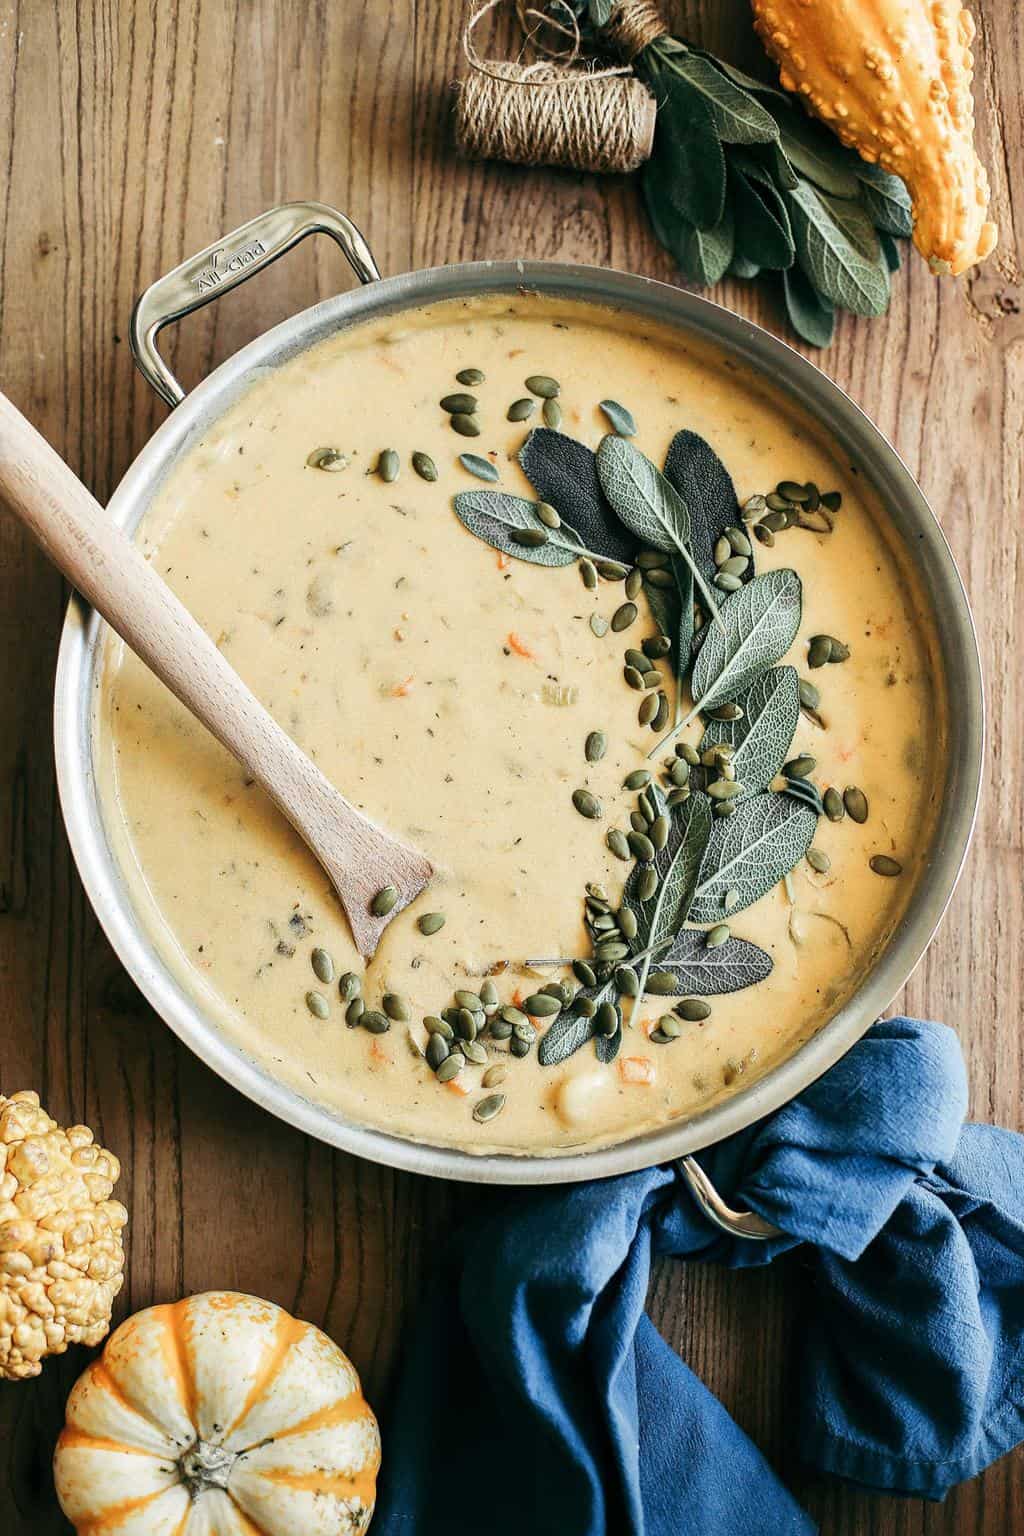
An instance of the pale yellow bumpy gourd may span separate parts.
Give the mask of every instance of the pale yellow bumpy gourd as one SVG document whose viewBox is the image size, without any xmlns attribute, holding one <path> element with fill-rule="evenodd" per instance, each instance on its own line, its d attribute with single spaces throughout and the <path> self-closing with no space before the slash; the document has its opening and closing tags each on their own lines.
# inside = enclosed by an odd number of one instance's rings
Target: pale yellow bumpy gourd
<svg viewBox="0 0 1024 1536">
<path fill-rule="evenodd" d="M 122 1324 L 73 1388 L 54 1458 L 55 1485 L 63 1511 L 82 1536 L 363 1536 L 373 1512 L 380 1445 L 376 1420 L 361 1394 L 358 1376 L 345 1355 L 324 1333 L 265 1300 L 233 1292 L 210 1292 L 142 1311 Z"/>
<path fill-rule="evenodd" d="M 997 226 L 988 219 L 988 177 L 974 150 L 972 84 L 974 21 L 956 0 L 752 0 L 755 24 L 768 53 L 779 63 L 781 84 L 794 93 L 850 147 L 904 179 L 913 203 L 914 243 L 936 272 L 959 274 L 990 254 L 997 240 Z"/>
</svg>

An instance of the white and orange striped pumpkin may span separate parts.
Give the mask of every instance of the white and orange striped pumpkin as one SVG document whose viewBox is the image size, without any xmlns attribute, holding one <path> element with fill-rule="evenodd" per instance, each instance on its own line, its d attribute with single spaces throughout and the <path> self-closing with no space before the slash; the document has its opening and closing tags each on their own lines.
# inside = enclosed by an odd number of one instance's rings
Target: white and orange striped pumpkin
<svg viewBox="0 0 1024 1536">
<path fill-rule="evenodd" d="M 53 1462 L 60 1506 L 82 1536 L 360 1536 L 372 1517 L 380 1448 L 377 1421 L 362 1396 L 358 1376 L 344 1353 L 319 1329 L 258 1298 L 231 1292 L 209 1292 L 139 1312 L 119 1327 L 73 1388 Z"/>
</svg>

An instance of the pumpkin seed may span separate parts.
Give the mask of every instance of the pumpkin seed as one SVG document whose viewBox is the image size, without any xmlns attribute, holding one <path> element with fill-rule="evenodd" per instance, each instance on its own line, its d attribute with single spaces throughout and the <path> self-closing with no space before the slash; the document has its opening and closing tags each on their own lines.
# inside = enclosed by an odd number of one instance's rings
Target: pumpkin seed
<svg viewBox="0 0 1024 1536">
<path fill-rule="evenodd" d="M 476 1012 L 466 1007 L 460 1007 L 457 1012 L 455 1026 L 457 1033 L 463 1041 L 474 1041 L 479 1029 Z"/>
<path fill-rule="evenodd" d="M 436 1070 L 437 1080 L 442 1083 L 446 1083 L 452 1080 L 461 1073 L 465 1065 L 465 1059 L 460 1052 L 451 1052 Z"/>
<path fill-rule="evenodd" d="M 441 409 L 450 415 L 472 415 L 476 413 L 478 406 L 477 398 L 473 394 L 456 392 L 445 396 L 439 402 Z"/>
<path fill-rule="evenodd" d="M 481 428 L 479 420 L 475 415 L 467 414 L 458 414 L 450 416 L 450 425 L 456 433 L 465 437 L 478 437 L 481 433 Z"/>
<path fill-rule="evenodd" d="M 754 526 L 754 533 L 759 542 L 766 547 L 773 547 L 775 543 L 775 536 L 773 532 L 761 522 Z"/>
<path fill-rule="evenodd" d="M 581 579 L 585 588 L 592 590 L 596 588 L 598 581 L 598 574 L 595 566 L 589 558 L 584 557 L 579 560 L 579 568 Z M 591 627 L 595 634 L 602 635 L 607 632 L 607 621 L 595 613 L 591 618 Z M 603 628 L 595 627 L 599 623 Z"/>
<path fill-rule="evenodd" d="M 834 664 L 844 662 L 849 659 L 850 653 L 849 647 L 834 637 L 828 637 L 830 641 L 830 654 L 828 659 L 830 664 Z"/>
<path fill-rule="evenodd" d="M 838 491 L 830 491 L 828 492 L 822 492 L 820 496 L 821 505 L 834 513 L 839 511 L 842 504 L 842 494 Z"/>
<path fill-rule="evenodd" d="M 676 787 L 686 785 L 689 781 L 691 770 L 690 764 L 683 758 L 676 758 L 672 761 L 669 771 L 669 778 Z"/>
<path fill-rule="evenodd" d="M 843 793 L 843 804 L 848 815 L 859 824 L 863 824 L 868 820 L 869 808 L 867 798 L 863 791 L 855 786 L 848 786 Z"/>
<path fill-rule="evenodd" d="M 807 851 L 805 856 L 808 863 L 815 871 L 821 874 L 827 874 L 831 868 L 831 859 L 824 851 L 812 846 Z"/>
<path fill-rule="evenodd" d="M 482 1008 L 482 1000 L 477 993 L 468 989 L 456 989 L 454 993 L 455 1004 L 460 1008 L 464 1008 L 476 1012 Z"/>
<path fill-rule="evenodd" d="M 590 926 L 594 933 L 599 934 L 609 933 L 613 930 L 617 930 L 617 922 L 610 912 L 602 912 L 591 917 Z"/>
<path fill-rule="evenodd" d="M 697 766 L 700 762 L 700 756 L 695 746 L 689 742 L 684 741 L 676 744 L 675 753 L 684 760 L 691 766 Z"/>
<path fill-rule="evenodd" d="M 438 1033 L 431 1033 L 428 1038 L 425 1051 L 426 1060 L 435 1073 L 438 1068 L 448 1057 L 450 1053 L 449 1046 L 444 1037 Z"/>
<path fill-rule="evenodd" d="M 572 801 L 578 813 L 588 819 L 600 819 L 603 815 L 603 808 L 599 799 L 588 790 L 580 788 L 573 792 Z"/>
<path fill-rule="evenodd" d="M 587 761 L 593 763 L 601 760 L 605 755 L 607 748 L 607 737 L 605 731 L 597 730 L 589 733 L 585 742 L 585 756 Z"/>
<path fill-rule="evenodd" d="M 592 987 L 596 985 L 596 976 L 591 966 L 581 959 L 572 961 L 572 971 L 583 986 Z"/>
<path fill-rule="evenodd" d="M 643 574 L 638 567 L 633 567 L 626 577 L 624 586 L 626 597 L 631 600 L 635 599 L 643 589 Z"/>
<path fill-rule="evenodd" d="M 638 713 L 638 721 L 641 726 L 651 725 L 659 707 L 658 695 L 650 691 L 641 703 Z"/>
<path fill-rule="evenodd" d="M 661 659 L 669 654 L 671 650 L 671 642 L 667 636 L 660 634 L 655 636 L 645 638 L 641 643 L 641 648 L 644 654 L 651 660 Z"/>
<path fill-rule="evenodd" d="M 609 627 L 608 622 L 602 615 L 596 613 L 591 616 L 590 625 L 592 631 L 596 637 L 603 638 L 608 632 Z"/>
<path fill-rule="evenodd" d="M 884 877 L 896 877 L 902 873 L 902 864 L 892 857 L 885 855 L 875 855 L 869 861 L 869 866 L 874 873 Z"/>
<path fill-rule="evenodd" d="M 821 700 L 820 692 L 817 687 L 807 680 L 801 679 L 799 683 L 799 698 L 801 706 L 805 709 L 815 711 L 819 708 Z"/>
<path fill-rule="evenodd" d="M 599 961 L 614 963 L 629 956 L 629 945 L 616 938 L 609 938 L 598 945 L 595 951 L 595 956 Z"/>
<path fill-rule="evenodd" d="M 555 508 L 546 502 L 538 501 L 534 508 L 535 513 L 541 523 L 546 527 L 553 530 L 561 527 L 561 518 Z"/>
<path fill-rule="evenodd" d="M 499 1003 L 499 997 L 497 989 L 494 983 L 490 978 L 486 978 L 480 986 L 479 995 L 485 1014 L 489 1017 L 497 1010 Z"/>
<path fill-rule="evenodd" d="M 546 545 L 549 541 L 548 531 L 542 527 L 535 528 L 531 527 L 515 528 L 509 530 L 510 536 L 513 542 L 525 547 L 537 548 Z"/>
<path fill-rule="evenodd" d="M 370 912 L 376 916 L 386 916 L 391 912 L 397 903 L 399 894 L 397 888 L 393 885 L 386 885 L 375 894 L 369 905 Z"/>
<path fill-rule="evenodd" d="M 511 1005 L 505 1005 L 499 1010 L 499 1017 L 513 1026 L 525 1020 L 526 1014 L 518 1007 Z"/>
<path fill-rule="evenodd" d="M 560 393 L 560 385 L 558 381 L 548 375 L 530 375 L 524 380 L 525 386 L 532 395 L 545 399 L 555 399 Z"/>
<path fill-rule="evenodd" d="M 669 563 L 669 555 L 665 552 L 653 549 L 644 549 L 639 552 L 636 563 L 642 570 L 647 571 L 666 567 Z"/>
<path fill-rule="evenodd" d="M 476 1039 L 468 1040 L 464 1039 L 460 1045 L 461 1052 L 468 1061 L 475 1065 L 486 1065 L 488 1058 L 485 1048 Z"/>
<path fill-rule="evenodd" d="M 717 567 L 721 567 L 732 555 L 732 548 L 728 539 L 723 534 L 717 540 L 714 546 L 713 553 L 714 562 Z"/>
<path fill-rule="evenodd" d="M 615 610 L 611 620 L 611 628 L 616 633 L 624 631 L 634 623 L 638 615 L 637 605 L 631 601 L 626 601 Z"/>
<path fill-rule="evenodd" d="M 637 669 L 627 665 L 623 670 L 624 679 L 629 687 L 637 691 L 644 691 L 644 683 L 643 674 Z"/>
<path fill-rule="evenodd" d="M 646 993 L 651 995 L 660 996 L 671 995 L 677 985 L 674 974 L 668 971 L 654 971 L 649 974 L 646 985 Z"/>
<path fill-rule="evenodd" d="M 702 1022 L 710 1016 L 712 1010 L 710 1006 L 703 998 L 683 998 L 675 1006 L 674 1010 L 678 1017 L 687 1022 Z"/>
<path fill-rule="evenodd" d="M 725 560 L 719 569 L 719 574 L 735 577 L 741 577 L 746 571 L 750 562 L 745 556 L 734 554 Z"/>
<path fill-rule="evenodd" d="M 731 931 L 728 925 L 724 923 L 719 923 L 710 928 L 706 933 L 705 942 L 707 948 L 717 948 L 727 942 L 731 936 Z"/>
<path fill-rule="evenodd" d="M 437 933 L 444 926 L 446 919 L 445 914 L 441 912 L 424 913 L 418 918 L 417 925 L 420 933 L 427 937 Z"/>
<path fill-rule="evenodd" d="M 350 461 L 346 454 L 333 447 L 322 447 L 313 451 L 306 459 L 306 465 L 329 473 L 334 473 L 342 471 L 348 467 Z"/>
<path fill-rule="evenodd" d="M 422 1021 L 429 1035 L 437 1034 L 449 1041 L 454 1038 L 454 1031 L 450 1023 L 443 1019 L 433 1015 L 426 1015 Z"/>
<path fill-rule="evenodd" d="M 808 655 L 808 663 L 811 668 L 818 668 L 826 664 L 830 659 L 832 648 L 831 638 L 825 635 L 816 635 L 809 640 Z"/>
<path fill-rule="evenodd" d="M 362 986 L 361 978 L 356 973 L 346 972 L 339 979 L 339 991 L 342 1002 L 349 1003 L 361 994 Z"/>
<path fill-rule="evenodd" d="M 630 772 L 623 781 L 622 786 L 626 790 L 634 792 L 646 789 L 652 781 L 652 774 L 647 769 L 637 769 Z"/>
<path fill-rule="evenodd" d="M 648 835 L 656 851 L 662 850 L 667 844 L 670 828 L 670 817 L 663 812 L 651 824 Z M 627 939 L 635 935 L 626 934 Z"/>
<path fill-rule="evenodd" d="M 515 1057 L 522 1058 L 528 1055 L 531 1049 L 530 1042 L 514 1037 L 509 1042 L 510 1053 Z"/>
<path fill-rule="evenodd" d="M 513 1027 L 511 1023 L 503 1019 L 499 1016 L 491 1020 L 489 1028 L 491 1036 L 494 1040 L 508 1040 L 511 1036 Z"/>
<path fill-rule="evenodd" d="M 614 433 L 621 437 L 631 437 L 635 435 L 637 430 L 635 421 L 631 413 L 628 409 L 617 402 L 609 399 L 600 402 L 600 408 L 608 420 Z"/>
<path fill-rule="evenodd" d="M 311 965 L 316 978 L 325 985 L 330 984 L 334 978 L 334 965 L 333 960 L 329 953 L 322 948 L 318 947 L 311 952 Z"/>
<path fill-rule="evenodd" d="M 649 1038 L 657 1044 L 668 1043 L 680 1037 L 681 1031 L 678 1020 L 670 1014 L 660 1019 L 657 1026 L 652 1031 Z"/>
<path fill-rule="evenodd" d="M 455 377 L 457 382 L 465 386 L 473 387 L 478 386 L 485 382 L 485 375 L 479 368 L 466 368 L 456 373 Z"/>
<path fill-rule="evenodd" d="M 745 501 L 741 508 L 741 516 L 744 521 L 751 522 L 758 518 L 765 512 L 767 505 L 765 497 L 759 494 L 754 494 Z"/>
<path fill-rule="evenodd" d="M 538 992 L 528 996 L 523 1005 L 526 1014 L 545 1018 L 552 1017 L 561 1011 L 561 1006 L 558 1000 L 545 993 Z M 514 1021 L 514 1027 L 518 1027 L 519 1021 Z"/>
<path fill-rule="evenodd" d="M 616 561 L 602 560 L 597 563 L 597 569 L 602 578 L 611 581 L 622 581 L 628 573 L 629 567 Z"/>
<path fill-rule="evenodd" d="M 561 407 L 555 399 L 545 399 L 542 408 L 542 414 L 545 425 L 550 429 L 556 431 L 560 428 L 562 417 Z"/>
<path fill-rule="evenodd" d="M 586 1018 L 592 1018 L 595 1014 L 598 1006 L 594 999 L 582 996 L 576 1000 L 574 1006 L 576 1011 L 582 1016 Z"/>
<path fill-rule="evenodd" d="M 739 576 L 719 572 L 713 579 L 713 584 L 721 590 L 730 593 L 737 591 L 742 587 L 743 583 Z"/>
<path fill-rule="evenodd" d="M 726 818 L 734 814 L 737 808 L 737 802 L 733 800 L 716 801 L 712 807 L 714 816 L 722 819 Z"/>
<path fill-rule="evenodd" d="M 499 478 L 499 472 L 496 466 L 489 460 L 479 455 L 465 452 L 458 455 L 458 460 L 466 470 L 477 478 L 492 483 L 497 482 Z"/>
<path fill-rule="evenodd" d="M 710 719 L 728 722 L 738 721 L 744 718 L 744 712 L 742 707 L 734 703 L 727 703 L 711 709 L 705 712 Z"/>
<path fill-rule="evenodd" d="M 707 793 L 713 800 L 721 802 L 734 799 L 744 792 L 742 784 L 722 778 L 714 781 L 707 786 Z"/>
<path fill-rule="evenodd" d="M 789 499 L 783 496 L 777 491 L 768 494 L 765 498 L 766 504 L 770 511 L 769 516 L 772 513 L 786 514 L 792 504 Z"/>
<path fill-rule="evenodd" d="M 827 818 L 833 822 L 840 822 L 844 818 L 845 808 L 842 796 L 834 787 L 829 787 L 823 792 L 823 805 Z"/>
<path fill-rule="evenodd" d="M 606 835 L 606 844 L 610 852 L 617 858 L 624 861 L 629 860 L 630 854 L 628 842 L 624 833 L 619 828 L 611 828 Z"/>
<path fill-rule="evenodd" d="M 393 483 L 398 477 L 400 470 L 400 461 L 398 453 L 394 449 L 388 448 L 379 453 L 376 469 L 379 476 L 384 483 Z"/>
<path fill-rule="evenodd" d="M 645 834 L 633 830 L 628 834 L 627 841 L 631 851 L 636 859 L 643 863 L 653 863 L 656 851 L 649 837 Z"/>
<path fill-rule="evenodd" d="M 359 1025 L 366 1010 L 365 1003 L 361 996 L 357 996 L 348 1003 L 345 1016 L 347 1026 L 354 1027 Z"/>
<path fill-rule="evenodd" d="M 638 930 L 638 920 L 635 912 L 629 907 L 623 906 L 617 911 L 619 931 L 626 940 L 631 941 L 636 938 Z"/>
<path fill-rule="evenodd" d="M 633 998 L 637 997 L 639 993 L 639 982 L 635 970 L 629 965 L 617 967 L 614 974 L 615 985 L 619 994 Z"/>
<path fill-rule="evenodd" d="M 528 1044 L 532 1044 L 536 1040 L 537 1034 L 536 1026 L 527 1018 L 513 1025 L 513 1037 Z"/>
<path fill-rule="evenodd" d="M 802 504 L 807 502 L 810 498 L 810 487 L 790 480 L 780 481 L 776 488 L 777 494 L 787 501 Z"/>
<path fill-rule="evenodd" d="M 521 398 L 511 403 L 507 412 L 507 420 L 511 422 L 521 422 L 527 420 L 533 413 L 536 407 L 533 399 L 527 398 Z"/>
<path fill-rule="evenodd" d="M 382 1011 L 369 1010 L 362 1015 L 361 1022 L 362 1027 L 366 1028 L 371 1034 L 382 1034 L 390 1030 L 391 1021 Z"/>
<path fill-rule="evenodd" d="M 742 530 L 734 526 L 725 528 L 725 536 L 734 554 L 750 557 L 752 553 L 752 548 L 749 540 Z"/>
<path fill-rule="evenodd" d="M 594 1029 L 600 1035 L 607 1038 L 613 1035 L 619 1027 L 620 1020 L 618 1008 L 611 1001 L 605 1001 L 599 1006 L 594 1018 Z"/>
<path fill-rule="evenodd" d="M 382 1005 L 384 1011 L 388 1018 L 396 1022 L 407 1022 L 411 1016 L 407 1002 L 400 994 L 388 993 L 383 996 Z"/>
<path fill-rule="evenodd" d="M 657 706 L 651 722 L 651 728 L 656 734 L 660 734 L 668 724 L 669 712 L 668 700 L 665 693 L 660 692 L 656 695 Z"/>
<path fill-rule="evenodd" d="M 306 1005 L 310 1013 L 319 1020 L 326 1020 L 329 1016 L 329 1005 L 327 999 L 319 992 L 312 990 L 306 993 L 305 997 Z"/>
<path fill-rule="evenodd" d="M 723 907 L 726 911 L 730 911 L 736 906 L 740 899 L 740 891 L 736 888 L 731 888 L 725 892 L 722 902 Z"/>
<path fill-rule="evenodd" d="M 486 1070 L 481 1079 L 481 1085 L 486 1088 L 497 1086 L 507 1078 L 508 1072 L 506 1066 L 501 1063 L 495 1063 Z"/>
<path fill-rule="evenodd" d="M 808 754 L 803 754 L 785 763 L 781 771 L 784 776 L 793 779 L 805 779 L 813 772 L 817 765 L 815 758 Z"/>
<path fill-rule="evenodd" d="M 636 896 L 638 901 L 645 902 L 651 899 L 657 890 L 659 883 L 659 876 L 657 870 L 650 865 L 638 872 L 636 887 Z"/>
<path fill-rule="evenodd" d="M 640 809 L 630 813 L 630 821 L 632 829 L 636 832 L 641 833 L 646 835 L 649 825 L 649 820 L 645 813 Z"/>
<path fill-rule="evenodd" d="M 414 471 L 419 477 L 428 482 L 435 482 L 438 477 L 438 471 L 432 458 L 423 451 L 414 451 L 411 460 Z"/>
<path fill-rule="evenodd" d="M 477 1102 L 472 1111 L 473 1118 L 480 1123 L 486 1123 L 494 1119 L 504 1108 L 506 1101 L 506 1095 L 502 1093 L 494 1093 Z"/>
<path fill-rule="evenodd" d="M 689 799 L 692 792 L 688 785 L 674 787 L 666 797 L 666 803 L 669 808 L 674 808 Z"/>
</svg>

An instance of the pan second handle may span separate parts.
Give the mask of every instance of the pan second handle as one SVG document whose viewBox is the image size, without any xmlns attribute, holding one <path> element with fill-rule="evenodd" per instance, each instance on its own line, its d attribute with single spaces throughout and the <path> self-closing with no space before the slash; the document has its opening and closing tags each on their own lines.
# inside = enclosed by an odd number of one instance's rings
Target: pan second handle
<svg viewBox="0 0 1024 1536">
<path fill-rule="evenodd" d="M 754 1241 L 765 1241 L 785 1235 L 780 1229 L 754 1212 L 737 1210 L 728 1206 L 700 1164 L 688 1154 L 677 1161 L 676 1166 L 687 1184 L 697 1205 L 712 1224 L 731 1236 Z"/>
<path fill-rule="evenodd" d="M 130 323 L 130 346 L 138 368 L 157 393 L 172 407 L 184 400 L 185 392 L 157 350 L 157 336 L 163 327 L 200 308 L 262 270 L 311 233 L 326 233 L 338 244 L 362 284 L 380 280 L 381 273 L 360 231 L 346 216 L 324 204 L 313 202 L 292 202 L 275 207 L 245 223 L 185 261 L 149 286 L 135 304 Z"/>
</svg>

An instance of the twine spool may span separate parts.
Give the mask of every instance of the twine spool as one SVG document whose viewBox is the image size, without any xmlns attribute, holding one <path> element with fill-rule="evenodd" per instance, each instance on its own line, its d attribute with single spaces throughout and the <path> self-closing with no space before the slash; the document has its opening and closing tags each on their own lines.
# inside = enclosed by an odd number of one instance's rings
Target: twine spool
<svg viewBox="0 0 1024 1536">
<path fill-rule="evenodd" d="M 463 36 L 463 48 L 472 73 L 456 85 L 455 118 L 456 147 L 465 158 L 494 158 L 521 164 L 562 166 L 584 171 L 622 173 L 636 170 L 652 153 L 657 103 L 627 66 L 598 67 L 580 63 L 580 31 L 574 12 L 563 4 L 568 26 L 546 12 L 528 9 L 526 0 L 516 0 L 517 15 L 526 41 L 549 60 L 530 64 L 480 59 L 472 40 L 477 23 L 502 2 L 487 0 L 470 19 Z M 622 0 L 604 33 L 610 46 L 629 62 L 650 42 L 667 31 L 653 0 Z M 565 40 L 564 45 L 550 46 L 541 39 L 544 27 Z"/>
<path fill-rule="evenodd" d="M 463 156 L 473 159 L 499 159 L 521 164 L 562 166 L 588 172 L 621 173 L 636 170 L 651 155 L 657 104 L 635 75 L 596 75 L 584 70 L 551 64 L 536 66 L 491 62 L 489 74 L 473 72 L 458 86 L 455 108 L 456 147 Z"/>
</svg>

